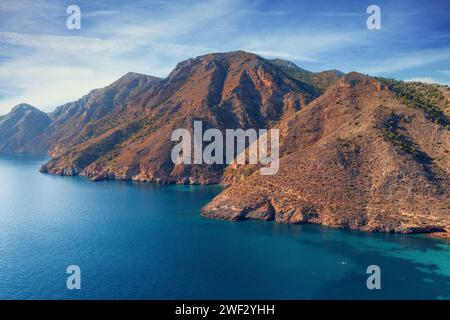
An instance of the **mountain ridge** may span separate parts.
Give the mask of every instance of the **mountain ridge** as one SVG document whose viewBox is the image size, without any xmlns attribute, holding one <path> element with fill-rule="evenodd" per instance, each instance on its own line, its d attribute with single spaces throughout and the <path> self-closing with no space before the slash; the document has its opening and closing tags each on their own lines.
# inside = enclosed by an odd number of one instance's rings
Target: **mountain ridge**
<svg viewBox="0 0 450 320">
<path fill-rule="evenodd" d="M 445 88 L 427 84 L 412 84 L 390 79 L 376 78 L 355 72 L 345 73 L 334 70 L 313 73 L 282 59 L 268 59 L 243 51 L 208 54 L 180 62 L 165 79 L 129 72 L 107 87 L 93 90 L 79 100 L 62 105 L 48 115 L 25 105 L 0 118 L 0 133 L 16 132 L 0 147 L 0 151 L 46 151 L 53 158 L 41 167 L 42 172 L 60 175 L 83 175 L 95 181 L 108 179 L 190 184 L 223 184 L 228 187 L 201 210 L 203 216 L 233 220 L 272 220 L 283 223 L 315 223 L 358 230 L 408 233 L 445 231 L 450 228 L 449 210 L 450 140 L 448 121 L 448 96 Z M 272 176 L 260 176 L 257 165 L 175 165 L 171 160 L 171 133 L 178 128 L 192 129 L 193 120 L 202 121 L 205 128 L 230 129 L 280 128 L 280 171 Z M 36 115 L 39 131 L 20 124 L 21 117 L 11 118 L 11 114 L 20 113 L 22 109 Z M 15 119 L 14 125 L 5 125 L 7 119 Z"/>
<path fill-rule="evenodd" d="M 296 111 L 303 105 L 317 97 L 310 89 L 309 85 L 289 77 L 262 58 L 253 54 L 239 51 L 230 53 L 210 54 L 180 62 L 165 80 L 160 81 L 149 91 L 139 96 L 144 112 L 140 118 L 134 119 L 136 125 L 131 129 L 123 128 L 121 135 L 127 136 L 119 139 L 111 138 L 117 149 L 115 154 L 99 152 L 104 147 L 91 145 L 85 149 L 82 141 L 75 152 L 76 159 L 72 157 L 70 149 L 64 153 L 59 150 L 53 154 L 57 160 L 49 163 L 43 167 L 43 171 L 59 174 L 83 174 L 95 180 L 110 178 L 165 182 L 219 183 L 223 165 L 201 172 L 206 168 L 180 166 L 174 167 L 170 160 L 170 150 L 167 145 L 160 145 L 161 137 L 165 141 L 170 141 L 170 133 L 178 127 L 191 128 L 193 119 L 202 120 L 206 126 L 223 128 L 266 128 L 269 124 L 277 121 L 285 115 Z M 143 162 L 149 149 L 159 150 L 156 155 L 150 155 L 150 160 Z M 112 134 L 113 129 L 109 128 L 106 134 Z"/>
<path fill-rule="evenodd" d="M 281 137 L 280 152 L 280 168 L 277 175 L 261 177 L 255 169 L 231 167 L 224 173 L 224 182 L 230 186 L 202 209 L 203 216 L 231 220 L 273 220 L 284 223 L 314 223 L 337 227 L 374 231 L 410 233 L 444 232 L 450 228 L 449 167 L 450 131 L 437 124 L 431 122 L 421 110 L 414 109 L 400 103 L 389 87 L 373 78 L 350 72 L 329 89 L 326 93 L 280 124 Z M 392 116 L 396 116 L 395 134 L 406 138 L 423 157 L 406 149 L 386 135 L 393 129 Z"/>
</svg>

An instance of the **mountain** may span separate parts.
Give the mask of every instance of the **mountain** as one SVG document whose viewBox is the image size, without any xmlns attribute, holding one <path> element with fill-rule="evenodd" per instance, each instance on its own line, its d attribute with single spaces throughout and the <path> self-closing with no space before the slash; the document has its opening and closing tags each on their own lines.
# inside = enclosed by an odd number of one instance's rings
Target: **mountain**
<svg viewBox="0 0 450 320">
<path fill-rule="evenodd" d="M 112 84 L 102 89 L 95 89 L 79 100 L 57 107 L 55 111 L 47 114 L 27 104 L 21 104 L 13 108 L 10 113 L 0 118 L 0 135 L 4 138 L 0 148 L 0 152 L 17 153 L 49 153 L 53 156 L 58 155 L 60 151 L 68 149 L 100 133 L 110 127 L 112 120 L 115 124 L 129 121 L 134 117 L 141 114 L 142 110 L 133 109 L 130 105 L 144 93 L 149 91 L 154 84 L 160 82 L 160 78 L 134 73 L 128 73 Z"/>
<path fill-rule="evenodd" d="M 93 90 L 88 94 L 77 101 L 68 103 L 56 108 L 50 115 L 53 121 L 47 133 L 46 139 L 50 140 L 51 147 L 50 152 L 52 156 L 56 157 L 73 147 L 90 139 L 100 135 L 115 126 L 120 126 L 129 122 L 141 116 L 145 111 L 137 102 L 144 94 L 151 91 L 162 79 L 146 75 L 130 72 L 125 75 L 107 87 Z"/>
<path fill-rule="evenodd" d="M 433 118 L 438 112 L 439 108 L 430 113 L 424 101 L 416 100 L 417 105 L 411 104 L 399 90 L 392 90 L 393 80 L 382 81 L 356 73 L 349 73 L 332 86 L 321 96 L 279 124 L 281 138 L 279 173 L 271 176 L 261 176 L 257 170 L 245 166 L 228 168 L 224 176 L 224 181 L 231 185 L 202 209 L 202 215 L 210 217 L 234 220 L 256 219 L 290 223 L 312 223 L 370 231 L 400 232 L 405 233 L 442 231 L 450 228 L 450 132 L 444 123 Z"/>
<path fill-rule="evenodd" d="M 240 51 L 226 53 L 209 54 L 179 63 L 166 79 L 148 82 L 149 87 L 135 89 L 138 94 L 130 94 L 125 102 L 119 102 L 116 107 L 108 107 L 105 117 L 80 123 L 79 116 L 75 117 L 77 125 L 64 126 L 62 130 L 58 123 L 55 128 L 57 140 L 53 143 L 54 147 L 50 153 L 55 158 L 41 168 L 43 172 L 67 175 L 85 175 L 94 180 L 109 179 L 128 179 L 166 183 L 219 183 L 224 165 L 207 166 L 201 165 L 173 165 L 170 155 L 173 144 L 170 140 L 171 134 L 176 128 L 185 128 L 191 130 L 194 120 L 201 120 L 205 129 L 210 127 L 217 128 L 223 131 L 227 128 L 266 128 L 283 118 L 295 112 L 318 96 L 316 88 L 309 84 L 293 78 L 266 60 L 254 54 Z M 57 109 L 68 110 L 74 109 L 85 114 L 87 103 L 80 107 L 64 106 Z M 96 111 L 103 102 L 101 101 L 94 104 Z M 62 112 L 57 110 L 53 118 Z"/>
<path fill-rule="evenodd" d="M 323 71 L 315 73 L 301 68 L 289 61 L 284 60 L 280 59 L 271 59 L 270 62 L 282 70 L 287 74 L 295 79 L 309 84 L 316 89 L 318 94 L 322 94 L 325 90 L 345 74 L 343 72 L 336 70 L 331 70 Z"/>
<path fill-rule="evenodd" d="M 13 108 L 9 114 L 0 117 L 0 137 L 2 138 L 0 141 L 0 153 L 45 153 L 46 149 L 41 140 L 37 138 L 40 135 L 48 128 L 51 123 L 51 119 L 47 114 L 28 104 L 19 104 Z"/>
<path fill-rule="evenodd" d="M 42 172 L 61 175 L 82 175 L 94 180 L 114 179 L 170 183 L 199 184 L 222 183 L 228 187 L 202 209 L 202 216 L 233 220 L 274 220 L 281 223 L 313 223 L 361 230 L 412 233 L 450 230 L 450 135 L 449 108 L 450 94 L 448 87 L 372 77 L 354 72 L 347 74 L 334 70 L 314 73 L 303 69 L 288 61 L 278 59 L 268 60 L 247 51 L 208 54 L 183 61 L 164 79 L 130 72 L 107 87 L 93 90 L 79 100 L 65 104 L 46 114 L 28 105 L 17 106 L 7 115 L 0 118 L 0 152 L 48 152 L 52 159 L 41 167 Z M 280 164 L 278 174 L 262 176 L 258 165 L 174 165 L 171 159 L 172 147 L 171 134 L 176 129 L 184 128 L 192 132 L 194 120 L 201 120 L 204 128 L 217 128 L 223 133 L 227 129 L 252 129 L 280 128 Z"/>
</svg>

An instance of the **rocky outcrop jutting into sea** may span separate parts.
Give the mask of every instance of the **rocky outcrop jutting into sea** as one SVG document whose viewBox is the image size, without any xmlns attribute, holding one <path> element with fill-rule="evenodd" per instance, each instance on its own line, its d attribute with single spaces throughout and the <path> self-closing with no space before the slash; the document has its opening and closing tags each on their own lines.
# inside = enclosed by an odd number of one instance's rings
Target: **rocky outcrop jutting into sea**
<svg viewBox="0 0 450 320">
<path fill-rule="evenodd" d="M 449 167 L 450 131 L 441 124 L 432 122 L 423 111 L 411 108 L 400 102 L 387 85 L 373 78 L 356 73 L 350 73 L 336 83 L 320 97 L 293 115 L 283 120 L 279 125 L 282 132 L 280 167 L 278 174 L 271 176 L 261 176 L 257 170 L 252 172 L 247 166 L 227 168 L 223 180 L 231 185 L 203 208 L 202 214 L 209 217 L 234 220 L 254 219 L 269 220 L 285 223 L 312 223 L 370 231 L 413 233 L 443 231 L 450 226 Z"/>
<path fill-rule="evenodd" d="M 314 223 L 362 230 L 409 233 L 442 231 L 450 228 L 450 110 L 448 104 L 450 94 L 448 87 L 375 78 L 354 72 L 345 75 L 335 70 L 313 73 L 300 68 L 290 62 L 277 59 L 268 60 L 248 52 L 236 52 L 209 54 L 181 62 L 165 79 L 130 72 L 106 88 L 93 90 L 81 99 L 58 107 L 54 112 L 46 114 L 28 105 L 18 105 L 7 115 L 0 117 L 0 152 L 37 153 L 48 152 L 52 159 L 42 166 L 41 172 L 62 175 L 82 175 L 94 180 L 114 179 L 169 183 L 198 184 L 223 183 L 229 187 L 203 208 L 202 214 L 208 217 L 233 220 L 255 219 L 285 223 Z M 280 128 L 280 162 L 278 174 L 262 176 L 256 165 L 175 165 L 171 159 L 171 133 L 178 128 L 192 129 L 193 120 L 201 120 L 204 128 L 231 129 Z"/>
</svg>

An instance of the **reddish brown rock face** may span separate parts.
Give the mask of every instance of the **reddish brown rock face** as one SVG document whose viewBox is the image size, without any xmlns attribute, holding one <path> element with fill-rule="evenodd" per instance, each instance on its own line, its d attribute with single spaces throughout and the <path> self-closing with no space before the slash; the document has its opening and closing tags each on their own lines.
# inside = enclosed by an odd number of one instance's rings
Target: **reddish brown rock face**
<svg viewBox="0 0 450 320">
<path fill-rule="evenodd" d="M 247 166 L 226 169 L 224 181 L 231 185 L 202 209 L 202 215 L 224 219 L 270 219 L 284 223 L 314 223 L 370 231 L 398 232 L 409 233 L 438 231 L 450 227 L 449 166 L 450 131 L 430 121 L 421 110 L 414 110 L 400 103 L 388 88 L 372 78 L 352 72 L 340 80 L 323 95 L 290 117 L 282 120 L 279 125 L 282 133 L 280 168 L 278 174 L 271 176 L 260 176 L 259 171 Z M 404 150 L 386 137 L 385 124 L 395 113 L 400 119 L 398 133 L 405 137 L 432 160 L 428 162 Z"/>
<path fill-rule="evenodd" d="M 128 179 L 166 183 L 212 184 L 220 182 L 224 166 L 186 165 L 177 168 L 172 162 L 170 155 L 173 144 L 171 134 L 177 128 L 191 129 L 194 120 L 201 120 L 205 128 L 212 127 L 221 130 L 239 128 L 265 128 L 300 109 L 304 105 L 318 96 L 312 86 L 290 77 L 277 67 L 260 57 L 250 53 L 238 51 L 229 53 L 211 54 L 179 63 L 166 79 L 156 79 L 141 75 L 128 75 L 109 87 L 88 96 L 85 102 L 79 102 L 59 108 L 55 113 L 55 117 L 72 112 L 67 110 L 75 107 L 77 116 L 64 122 L 57 132 L 64 131 L 64 135 L 56 133 L 51 154 L 55 157 L 41 170 L 56 174 L 78 174 L 88 176 L 93 180 L 110 179 Z M 108 101 L 109 112 L 97 110 L 96 105 L 104 109 Z M 128 96 L 123 88 L 128 88 Z"/>
<path fill-rule="evenodd" d="M 409 85 L 408 90 L 419 96 L 439 98 L 435 107 L 423 102 L 401 100 L 389 82 L 352 72 L 346 75 L 334 70 L 312 73 L 283 60 L 267 60 L 251 53 L 237 52 L 211 54 L 180 62 L 165 80 L 131 72 L 106 88 L 94 90 L 80 100 L 61 106 L 48 115 L 34 109 L 26 114 L 15 112 L 0 118 L 0 134 L 10 137 L 0 145 L 0 152 L 49 152 L 53 159 L 43 166 L 41 171 L 61 175 L 84 175 L 95 181 L 109 179 L 147 181 L 163 183 L 202 184 L 223 183 L 229 187 L 203 208 L 202 214 L 209 217 L 234 220 L 254 219 L 284 223 L 312 223 L 370 231 L 415 233 L 450 230 L 450 134 L 448 120 L 449 88 L 419 84 Z M 280 161 L 278 174 L 261 177 L 258 165 L 175 165 L 171 159 L 171 133 L 178 128 L 192 129 L 194 120 L 202 120 L 204 128 L 231 129 L 279 128 L 280 132 Z"/>
</svg>

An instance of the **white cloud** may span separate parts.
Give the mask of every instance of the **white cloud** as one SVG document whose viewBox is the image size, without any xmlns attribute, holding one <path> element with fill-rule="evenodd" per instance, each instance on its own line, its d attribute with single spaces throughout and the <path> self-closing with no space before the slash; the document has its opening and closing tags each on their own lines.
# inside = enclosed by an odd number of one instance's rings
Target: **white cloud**
<svg viewBox="0 0 450 320">
<path fill-rule="evenodd" d="M 47 111 L 53 110 L 54 107 L 70 101 L 76 100 L 94 88 L 103 86 L 110 82 L 111 77 L 118 77 L 110 73 L 103 69 L 104 73 L 98 73 L 95 69 L 87 67 L 65 66 L 61 66 L 45 64 L 35 65 L 33 60 L 28 61 L 25 59 L 0 66 L 0 83 L 11 83 L 18 89 L 19 93 L 1 100 L 0 106 L 0 110 L 3 114 L 7 112 L 15 105 L 25 102 L 34 105 Z"/>
<path fill-rule="evenodd" d="M 112 53 L 116 55 L 132 50 L 134 48 L 127 46 L 127 40 L 108 40 L 92 37 L 70 36 L 54 35 L 42 34 L 44 35 L 12 32 L 0 32 L 0 43 L 8 45 L 19 46 L 26 48 L 33 49 L 30 53 L 44 54 L 77 56 L 107 53 Z"/>
<path fill-rule="evenodd" d="M 363 32 L 330 32 L 316 31 L 305 31 L 301 33 L 286 34 L 281 32 L 275 32 L 269 35 L 260 37 L 250 36 L 235 39 L 236 46 L 244 49 L 264 56 L 273 57 L 309 62 L 321 62 L 320 57 L 325 54 L 329 54 L 333 50 L 337 48 L 347 47 L 351 47 L 363 39 L 364 35 Z"/>
<path fill-rule="evenodd" d="M 99 11 L 83 12 L 81 14 L 82 18 L 91 17 L 107 16 L 112 15 L 116 15 L 121 13 L 120 11 L 110 10 L 97 10 Z"/>
<path fill-rule="evenodd" d="M 10 13 L 16 13 L 20 10 L 22 12 L 31 8 L 35 10 L 36 9 L 48 9 L 49 7 L 53 7 L 56 5 L 52 3 L 47 1 L 44 1 L 46 2 L 31 0 L 23 0 L 19 1 L 15 0 L 2 0 L 0 3 L 0 11 Z"/>
<path fill-rule="evenodd" d="M 75 100 L 86 94 L 92 89 L 106 86 L 114 81 L 127 72 L 132 71 L 146 73 L 158 76 L 165 76 L 173 66 L 170 62 L 160 58 L 161 54 L 151 54 L 153 59 L 148 60 L 145 55 L 132 59 L 122 58 L 135 51 L 138 47 L 133 41 L 114 39 L 106 40 L 98 38 L 71 36 L 38 35 L 10 33 L 0 32 L 0 45 L 18 47 L 22 49 L 18 54 L 0 64 L 0 87 L 9 89 L 2 90 L 0 102 L 0 114 L 7 113 L 14 105 L 24 102 L 34 105 L 46 111 L 51 111 L 57 106 L 67 102 Z M 158 50 L 170 51 L 170 47 L 166 46 Z"/>
<path fill-rule="evenodd" d="M 439 83 L 440 82 L 436 80 L 431 77 L 415 77 L 405 80 L 407 82 L 419 82 L 431 84 Z"/>
<path fill-rule="evenodd" d="M 0 30 L 0 46 L 8 58 L 0 61 L 0 85 L 3 89 L 0 93 L 0 114 L 6 113 L 16 104 L 26 102 L 48 111 L 63 103 L 79 98 L 94 88 L 106 86 L 127 72 L 134 71 L 159 76 L 166 76 L 179 60 L 217 50 L 201 45 L 185 43 L 177 38 L 201 29 L 208 23 L 232 14 L 237 1 L 213 0 L 192 5 L 185 4 L 181 6 L 177 4 L 166 6 L 167 12 L 159 16 L 155 14 L 150 20 L 147 16 L 124 16 L 113 10 L 93 11 L 81 14 L 93 19 L 100 16 L 115 15 L 114 19 L 106 19 L 104 23 L 76 35 L 60 30 L 53 34 L 47 32 L 35 34 Z M 18 5 L 13 1 L 6 1 L 0 5 L 2 9 L 9 12 L 10 17 L 35 7 L 40 10 L 42 6 L 31 1 Z M 27 21 L 25 25 L 29 26 L 32 21 Z"/>
<path fill-rule="evenodd" d="M 127 72 L 131 71 L 165 77 L 178 61 L 206 53 L 242 49 L 268 57 L 276 57 L 313 64 L 319 68 L 327 66 L 336 50 L 353 53 L 353 49 L 368 42 L 366 30 L 349 31 L 343 29 L 321 30 L 299 24 L 299 29 L 292 30 L 275 24 L 261 31 L 251 23 L 265 21 L 269 23 L 291 13 L 277 10 L 261 11 L 253 5 L 237 0 L 208 0 L 191 3 L 171 1 L 160 4 L 156 1 L 151 2 L 157 9 L 151 10 L 146 2 L 142 11 L 138 11 L 139 2 L 125 13 L 105 6 L 104 10 L 82 11 L 82 17 L 89 17 L 90 24 L 86 23 L 79 32 L 68 32 L 64 26 L 64 2 L 32 1 L 1 0 L 0 7 L 0 94 L 0 114 L 7 112 L 17 103 L 26 102 L 50 111 L 60 104 L 79 98 L 93 88 L 106 86 Z M 367 66 L 367 73 L 374 73 L 394 71 L 441 60 L 450 55 L 449 50 L 412 53 L 407 56 L 398 56 Z M 344 16 L 354 14 L 343 11 Z M 42 26 L 42 16 L 47 23 Z M 353 61 L 351 56 L 345 61 Z"/>
<path fill-rule="evenodd" d="M 418 67 L 437 62 L 449 60 L 450 54 L 450 47 L 446 47 L 444 48 L 435 49 L 427 50 L 422 50 L 414 52 L 409 52 L 386 59 L 382 59 L 375 61 L 374 65 L 366 67 L 364 70 L 364 72 L 372 74 L 378 74 L 394 72 L 401 71 L 413 68 Z"/>
<path fill-rule="evenodd" d="M 443 74 L 449 76 L 450 76 L 450 70 L 441 70 L 437 72 Z"/>
</svg>

